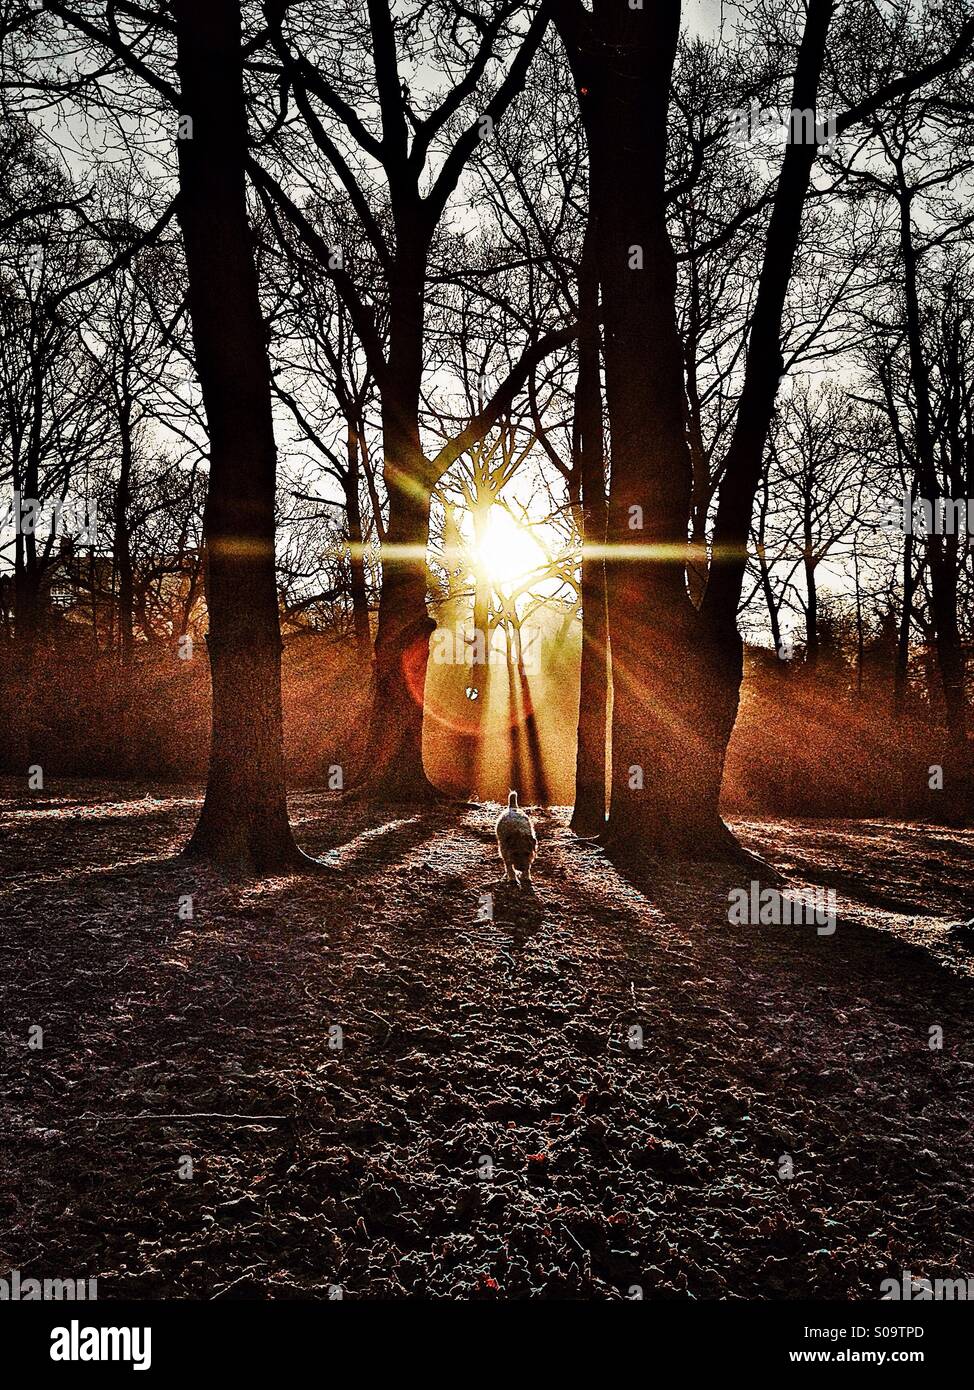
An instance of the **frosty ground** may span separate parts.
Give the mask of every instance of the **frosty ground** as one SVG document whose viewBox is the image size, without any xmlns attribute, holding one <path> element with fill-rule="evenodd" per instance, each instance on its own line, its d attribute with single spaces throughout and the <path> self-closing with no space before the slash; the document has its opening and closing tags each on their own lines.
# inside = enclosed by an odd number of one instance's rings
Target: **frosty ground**
<svg viewBox="0 0 974 1390">
<path fill-rule="evenodd" d="M 974 955 L 949 925 L 970 916 L 974 833 L 883 821 L 734 821 L 739 837 L 796 886 L 826 885 L 838 894 L 838 931 L 729 925 L 727 892 L 747 875 L 724 868 L 617 867 L 568 831 L 566 813 L 539 813 L 535 896 L 501 886 L 491 826 L 497 807 L 452 807 L 370 816 L 330 792 L 293 795 L 292 818 L 302 847 L 329 860 L 328 873 L 235 886 L 175 858 L 200 806 L 196 789 L 59 781 L 34 794 L 6 779 L 0 804 L 0 1273 L 97 1279 L 99 1298 L 381 1297 L 524 1298 L 871 1298 L 885 1278 L 973 1276 Z M 494 921 L 477 921 L 483 893 L 492 893 Z"/>
</svg>

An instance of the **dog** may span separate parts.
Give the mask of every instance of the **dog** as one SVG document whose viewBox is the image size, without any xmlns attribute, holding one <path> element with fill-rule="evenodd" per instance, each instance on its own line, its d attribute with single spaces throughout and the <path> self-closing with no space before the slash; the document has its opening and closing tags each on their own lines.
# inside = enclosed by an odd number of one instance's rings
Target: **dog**
<svg viewBox="0 0 974 1390">
<path fill-rule="evenodd" d="M 507 882 L 517 882 L 515 871 L 520 874 L 520 887 L 532 892 L 531 867 L 537 851 L 537 838 L 530 818 L 518 805 L 518 797 L 515 791 L 509 793 L 508 807 L 498 818 L 495 829 L 498 843 L 499 856 L 504 864 Z"/>
</svg>

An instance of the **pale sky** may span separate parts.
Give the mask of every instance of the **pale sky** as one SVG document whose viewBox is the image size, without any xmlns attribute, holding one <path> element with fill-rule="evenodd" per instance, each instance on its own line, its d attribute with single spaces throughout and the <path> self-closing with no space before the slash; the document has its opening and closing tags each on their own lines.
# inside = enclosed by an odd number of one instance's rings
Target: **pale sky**
<svg viewBox="0 0 974 1390">
<path fill-rule="evenodd" d="M 683 21 L 685 26 L 702 34 L 713 34 L 719 27 L 722 10 L 726 12 L 725 0 L 683 0 Z"/>
</svg>

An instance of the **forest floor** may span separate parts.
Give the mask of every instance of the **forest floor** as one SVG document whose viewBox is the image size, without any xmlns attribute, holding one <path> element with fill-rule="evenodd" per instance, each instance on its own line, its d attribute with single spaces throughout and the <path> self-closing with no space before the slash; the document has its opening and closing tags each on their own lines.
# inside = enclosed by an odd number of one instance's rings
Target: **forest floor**
<svg viewBox="0 0 974 1390">
<path fill-rule="evenodd" d="M 745 877 L 720 868 L 620 870 L 569 833 L 563 813 L 540 813 L 535 895 L 500 886 L 492 826 L 497 807 L 403 811 L 377 822 L 326 794 L 296 794 L 290 803 L 298 840 L 331 871 L 234 887 L 175 858 L 199 807 L 195 791 L 76 780 L 28 795 L 8 780 L 0 790 L 0 1275 L 97 1278 L 99 1298 L 218 1297 L 582 1297 L 876 1298 L 883 1277 L 974 1277 L 974 957 L 947 925 L 971 915 L 974 834 L 885 821 L 734 821 L 739 836 L 796 884 L 824 884 L 837 890 L 838 928 L 730 926 L 727 893 Z"/>
</svg>

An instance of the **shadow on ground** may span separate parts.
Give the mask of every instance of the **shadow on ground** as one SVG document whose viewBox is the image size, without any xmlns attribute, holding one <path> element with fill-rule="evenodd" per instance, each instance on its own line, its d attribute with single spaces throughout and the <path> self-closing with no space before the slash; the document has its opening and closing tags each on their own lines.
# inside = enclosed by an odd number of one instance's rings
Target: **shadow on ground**
<svg viewBox="0 0 974 1390">
<path fill-rule="evenodd" d="M 346 1297 L 575 1298 L 670 1297 L 875 1297 L 886 1274 L 971 1275 L 972 984 L 942 941 L 970 863 L 970 836 L 878 823 L 742 823 L 742 838 L 797 882 L 831 882 L 839 894 L 839 929 L 730 927 L 727 870 L 683 868 L 625 875 L 571 836 L 562 814 L 540 814 L 536 895 L 500 886 L 491 826 L 496 807 L 393 811 L 378 821 L 321 793 L 291 799 L 299 841 L 314 855 L 334 850 L 335 875 L 283 878 L 236 886 L 174 859 L 198 804 L 184 788 L 148 801 L 109 784 L 70 783 L 59 815 L 32 815 L 23 798 L 0 807 L 0 828 L 12 867 L 0 893 L 3 1044 L 0 1263 L 31 1275 L 98 1277 L 100 1297 L 324 1297 L 337 1285 Z M 923 906 L 921 928 L 875 902 Z"/>
</svg>

